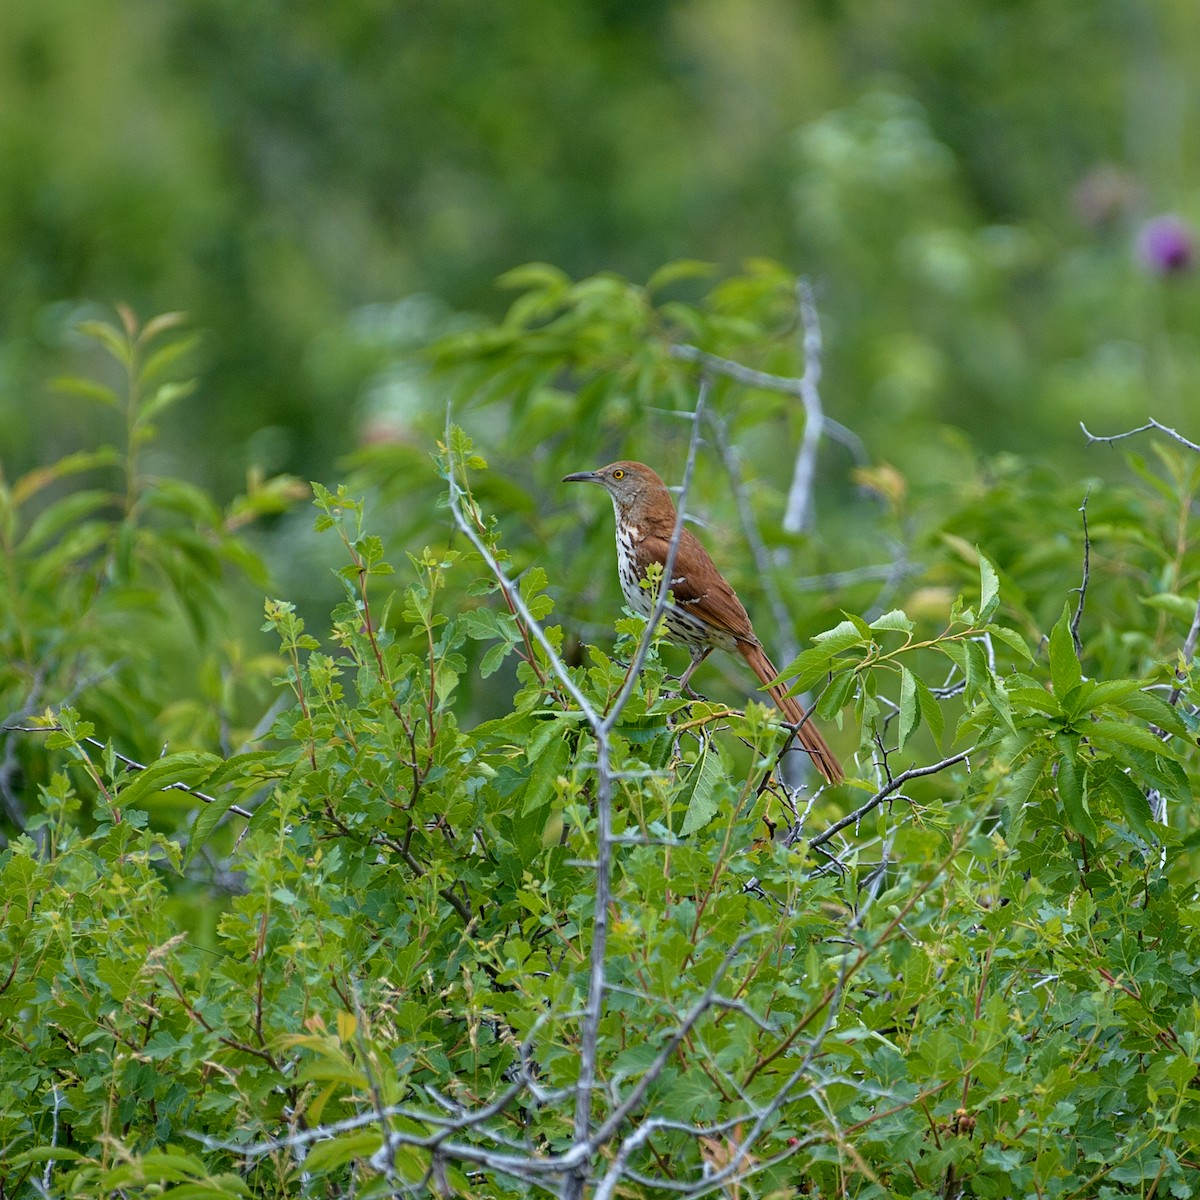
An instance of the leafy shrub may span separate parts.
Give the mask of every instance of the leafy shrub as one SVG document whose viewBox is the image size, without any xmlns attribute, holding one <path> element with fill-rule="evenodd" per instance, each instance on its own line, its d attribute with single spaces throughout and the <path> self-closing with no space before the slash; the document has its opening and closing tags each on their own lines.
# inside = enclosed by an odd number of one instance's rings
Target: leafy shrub
<svg viewBox="0 0 1200 1200">
<path fill-rule="evenodd" d="M 343 544 L 342 600 L 322 641 L 284 600 L 265 606 L 290 701 L 266 736 L 239 753 L 191 748 L 140 766 L 121 759 L 96 716 L 63 704 L 42 744 L 58 764 L 38 791 L 38 815 L 2 854 L 0 1145 L 12 1195 L 587 1195 L 1190 1196 L 1198 1183 L 1196 829 L 1189 805 L 1195 772 L 1188 605 L 1194 614 L 1195 555 L 1180 524 L 1195 474 L 1187 454 L 1163 449 L 1165 471 L 1094 501 L 1087 594 L 1078 598 L 1081 540 L 1062 513 L 1063 485 L 1017 467 L 995 472 L 907 539 L 928 561 L 916 572 L 872 584 L 904 603 L 835 619 L 783 671 L 797 691 L 810 690 L 853 779 L 835 790 L 790 777 L 773 709 L 676 696 L 656 631 L 631 615 L 578 645 L 584 595 L 554 591 L 559 555 L 591 556 L 592 531 L 513 552 L 485 498 L 504 490 L 462 429 L 447 427 L 435 459 L 454 535 L 394 565 L 352 492 L 315 487 L 319 529 Z M 662 342 L 643 348 L 646 371 L 684 392 L 693 365 L 670 350 L 672 329 L 700 329 L 718 356 L 732 335 L 752 354 L 755 306 L 733 303 L 724 334 L 698 310 L 657 310 L 619 280 L 522 306 L 531 316 L 442 351 L 483 385 L 526 395 L 526 375 L 606 378 L 594 327 L 661 321 Z M 228 885 L 210 940 L 193 937 L 171 903 L 188 871 L 207 857 Z M 501 711 L 472 724 L 458 701 L 476 672 L 513 685 Z M 164 797 L 184 794 L 199 808 L 193 825 L 167 835 L 150 818 Z M 918 513 L 878 463 L 862 479 L 889 493 L 897 530 Z M 559 474 L 582 449 L 573 430 L 539 470 Z M 1064 547 L 1021 547 L 1022 495 L 1025 529 L 1063 531 Z M 731 382 L 713 390 L 716 421 L 731 419 L 739 395 Z M 626 390 L 595 384 L 601 429 Z"/>
</svg>

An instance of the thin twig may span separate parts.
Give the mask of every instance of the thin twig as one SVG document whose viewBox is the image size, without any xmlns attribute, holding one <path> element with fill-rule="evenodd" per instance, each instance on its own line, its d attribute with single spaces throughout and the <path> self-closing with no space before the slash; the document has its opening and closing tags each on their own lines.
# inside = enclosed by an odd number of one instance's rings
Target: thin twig
<svg viewBox="0 0 1200 1200">
<path fill-rule="evenodd" d="M 1166 434 L 1186 447 L 1200 453 L 1200 446 L 1184 437 L 1175 430 L 1162 424 L 1155 419 L 1151 418 L 1142 426 L 1114 435 L 1103 436 L 1099 435 L 1093 435 L 1081 420 L 1080 426 L 1089 444 L 1098 443 L 1110 444 L 1153 429 Z"/>
<path fill-rule="evenodd" d="M 816 848 L 827 842 L 841 830 L 856 823 L 911 779 L 932 775 L 968 759 L 975 747 L 971 747 L 967 750 L 951 756 L 928 766 L 911 768 L 894 777 L 861 806 L 837 821 L 808 842 L 809 848 Z"/>
<path fill-rule="evenodd" d="M 1082 520 L 1084 547 L 1081 585 L 1075 590 L 1079 597 L 1078 604 L 1070 626 L 1070 630 L 1077 657 L 1082 658 L 1082 647 L 1079 633 L 1079 629 L 1084 609 L 1090 577 L 1090 541 L 1087 508 L 1090 491 L 1089 487 L 1078 511 L 1082 514 Z"/>
<path fill-rule="evenodd" d="M 221 802 L 218 798 L 178 781 L 161 784 L 159 790 L 165 791 L 178 790 L 194 797 L 209 805 Z M 13 732 L 44 733 L 63 732 L 62 726 L 50 725 L 32 727 L 16 725 L 3 725 L 0 729 Z M 114 750 L 113 757 L 128 769 L 136 772 L 145 771 L 148 766 Z M 106 744 L 91 736 L 85 736 L 77 740 L 102 751 L 108 749 Z M 253 813 L 237 805 L 229 805 L 226 811 L 250 819 Z"/>
</svg>

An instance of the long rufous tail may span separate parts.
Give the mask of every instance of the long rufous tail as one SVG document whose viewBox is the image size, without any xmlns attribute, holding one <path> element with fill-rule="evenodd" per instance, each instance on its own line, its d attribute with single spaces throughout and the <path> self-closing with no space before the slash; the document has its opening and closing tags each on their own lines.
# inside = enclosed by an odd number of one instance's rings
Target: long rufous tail
<svg viewBox="0 0 1200 1200">
<path fill-rule="evenodd" d="M 831 783 L 838 783 L 846 778 L 843 768 L 823 737 L 795 698 L 786 694 L 786 689 L 781 685 L 766 688 L 789 723 L 796 727 L 796 737 L 801 746 L 809 755 L 820 774 Z M 768 685 L 779 673 L 760 645 L 754 642 L 738 641 L 737 649 L 763 684 Z"/>
</svg>

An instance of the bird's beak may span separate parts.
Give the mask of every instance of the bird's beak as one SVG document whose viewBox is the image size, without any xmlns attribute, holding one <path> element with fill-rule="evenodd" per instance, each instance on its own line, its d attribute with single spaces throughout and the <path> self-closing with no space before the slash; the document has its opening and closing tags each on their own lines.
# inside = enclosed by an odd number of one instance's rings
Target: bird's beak
<svg viewBox="0 0 1200 1200">
<path fill-rule="evenodd" d="M 600 482 L 600 476 L 598 472 L 594 471 L 588 471 L 569 474 L 563 477 L 563 482 Z"/>
</svg>

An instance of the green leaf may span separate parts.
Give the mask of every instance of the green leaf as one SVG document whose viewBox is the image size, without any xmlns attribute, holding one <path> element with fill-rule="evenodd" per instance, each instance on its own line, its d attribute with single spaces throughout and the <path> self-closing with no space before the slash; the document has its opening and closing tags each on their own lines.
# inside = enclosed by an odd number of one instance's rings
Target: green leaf
<svg viewBox="0 0 1200 1200">
<path fill-rule="evenodd" d="M 1033 655 L 1024 637 L 1016 631 L 990 622 L 984 628 L 984 632 L 988 633 L 993 639 L 1001 641 L 1015 651 L 1024 662 L 1032 661 Z"/>
<path fill-rule="evenodd" d="M 902 609 L 894 609 L 884 614 L 870 623 L 869 629 L 877 631 L 894 631 L 906 633 L 912 633 L 915 625 Z"/>
<path fill-rule="evenodd" d="M 1062 701 L 1071 690 L 1082 682 L 1083 676 L 1070 629 L 1071 616 L 1069 603 L 1064 605 L 1062 615 L 1051 632 L 1049 640 L 1049 655 L 1051 676 L 1054 692 Z"/>
<path fill-rule="evenodd" d="M 716 272 L 716 267 L 713 263 L 691 259 L 685 259 L 668 263 L 656 270 L 645 283 L 645 291 L 651 294 L 668 285 L 680 280 L 711 277 Z"/>
<path fill-rule="evenodd" d="M 356 1159 L 368 1159 L 383 1145 L 381 1131 L 368 1129 L 347 1133 L 330 1139 L 317 1142 L 309 1151 L 305 1159 L 305 1170 L 314 1173 L 327 1171 Z"/>
<path fill-rule="evenodd" d="M 9 1168 L 17 1168 L 34 1162 L 73 1161 L 89 1161 L 82 1153 L 65 1147 L 51 1146 L 40 1146 L 14 1154 L 6 1160 Z"/>
<path fill-rule="evenodd" d="M 944 717 L 940 704 L 926 683 L 918 676 L 913 675 L 918 703 L 921 715 L 934 738 L 936 744 L 940 747 L 944 731 Z"/>
<path fill-rule="evenodd" d="M 690 768 L 674 801 L 688 805 L 680 831 L 682 836 L 687 836 L 706 826 L 716 815 L 719 805 L 718 787 L 724 776 L 718 755 L 706 746 L 702 748 L 700 757 Z"/>
<path fill-rule="evenodd" d="M 834 676 L 819 698 L 816 713 L 826 719 L 833 719 L 848 702 L 855 688 L 857 676 L 853 670 L 848 670 Z"/>
<path fill-rule="evenodd" d="M 978 616 L 981 622 L 988 622 L 999 604 L 999 579 L 995 567 L 977 546 L 979 562 L 981 599 Z"/>
<path fill-rule="evenodd" d="M 1114 680 L 1094 683 L 1089 699 L 1089 709 L 1096 709 L 1109 705 L 1116 705 L 1121 708 L 1121 702 L 1140 690 L 1141 684 L 1133 680 Z"/>
<path fill-rule="evenodd" d="M 1129 824 L 1134 831 L 1147 842 L 1155 843 L 1159 840 L 1152 827 L 1152 817 L 1150 805 L 1146 795 L 1124 771 L 1116 770 L 1110 773 L 1105 780 L 1106 787 L 1113 796 Z"/>
<path fill-rule="evenodd" d="M 1019 839 L 1025 816 L 1025 806 L 1030 796 L 1042 777 L 1045 766 L 1045 758 L 1037 754 L 1026 761 L 1016 770 L 1009 775 L 1006 781 L 1005 809 L 1008 817 L 1008 826 L 1005 838 L 1011 843 Z"/>
<path fill-rule="evenodd" d="M 862 622 L 847 618 L 831 629 L 816 634 L 812 640 L 827 654 L 832 655 L 854 646 L 869 644 L 870 638 L 868 627 L 863 626 Z"/>
<path fill-rule="evenodd" d="M 163 345 L 146 359 L 141 369 L 140 375 L 143 386 L 148 386 L 169 370 L 172 365 L 195 348 L 200 340 L 199 334 L 193 333 L 175 339 Z M 145 401 L 138 415 L 146 415 Z"/>
<path fill-rule="evenodd" d="M 1161 745 L 1153 754 L 1139 748 L 1131 748 L 1127 755 L 1137 767 L 1136 774 L 1154 785 L 1169 801 L 1190 802 L 1192 798 L 1192 790 L 1187 774 L 1179 763 L 1164 755 Z"/>
<path fill-rule="evenodd" d="M 118 794 L 117 803 L 123 807 L 140 807 L 150 795 L 175 783 L 183 783 L 189 786 L 198 786 L 198 782 L 212 772 L 221 762 L 219 757 L 211 753 L 181 752 L 154 761 L 128 779 Z"/>
<path fill-rule="evenodd" d="M 461 614 L 459 620 L 468 637 L 478 640 L 489 640 L 496 637 L 504 636 L 504 631 L 500 627 L 497 615 L 492 609 L 485 607 L 470 609 Z"/>
<path fill-rule="evenodd" d="M 203 806 L 189 833 L 185 852 L 182 861 L 184 868 L 191 863 L 238 797 L 238 792 L 231 789 L 214 797 L 212 803 L 196 800 Z"/>
<path fill-rule="evenodd" d="M 497 281 L 498 286 L 505 289 L 518 290 L 537 288 L 565 288 L 571 284 L 570 277 L 558 267 L 542 262 L 531 262 L 513 268 L 501 275 Z"/>
<path fill-rule="evenodd" d="M 1149 597 L 1143 597 L 1141 602 L 1150 607 L 1170 613 L 1182 621 L 1191 623 L 1196 611 L 1197 605 L 1196 600 L 1171 593 L 1158 593 Z"/>
<path fill-rule="evenodd" d="M 142 425 L 157 416 L 179 400 L 195 392 L 199 383 L 194 380 L 176 382 L 169 382 L 161 385 L 142 402 L 138 414 L 138 424 Z"/>
<path fill-rule="evenodd" d="M 817 646 L 804 651 L 780 673 L 780 678 L 793 680 L 789 688 L 789 694 L 793 695 L 806 691 L 816 683 L 825 679 L 829 675 L 835 660 L 833 655 L 823 647 Z"/>
<path fill-rule="evenodd" d="M 94 320 L 80 322 L 77 328 L 81 333 L 104 346 L 115 359 L 123 365 L 128 366 L 132 360 L 132 350 L 128 340 L 119 330 L 106 322 Z"/>
<path fill-rule="evenodd" d="M 139 334 L 139 341 L 143 346 L 162 334 L 185 323 L 188 315 L 180 310 L 158 314 L 147 321 Z"/>
<path fill-rule="evenodd" d="M 1160 697 L 1153 693 L 1136 688 L 1119 700 L 1113 700 L 1113 706 L 1139 717 L 1157 726 L 1165 731 L 1191 739 L 1190 730 L 1177 710 Z"/>
<path fill-rule="evenodd" d="M 482 678 L 487 678 L 497 671 L 514 648 L 515 642 L 503 641 L 498 643 L 487 651 L 480 662 L 480 674 Z"/>
<path fill-rule="evenodd" d="M 1113 742 L 1133 747 L 1159 755 L 1175 756 L 1175 752 L 1147 729 L 1133 723 L 1110 720 L 1098 720 L 1078 728 L 1086 732 L 1089 739 L 1098 743 Z"/>
<path fill-rule="evenodd" d="M 1060 735 L 1055 740 L 1060 750 L 1060 755 L 1057 761 L 1057 788 L 1069 826 L 1093 843 L 1098 840 L 1098 831 L 1088 809 L 1086 794 L 1075 757 L 1075 750 L 1066 737 Z"/>
<path fill-rule="evenodd" d="M 219 1179 L 215 1178 L 206 1182 L 186 1183 L 170 1189 L 162 1194 L 176 1200 L 232 1200 L 250 1195 L 243 1181 L 232 1175 L 227 1174 Z"/>
<path fill-rule="evenodd" d="M 1010 703 L 1022 712 L 1036 712 L 1055 717 L 1062 715 L 1062 707 L 1057 697 L 1040 687 L 1010 686 L 1008 692 Z"/>
<path fill-rule="evenodd" d="M 527 753 L 531 766 L 529 782 L 526 788 L 521 809 L 523 815 L 539 810 L 547 804 L 554 793 L 558 777 L 566 772 L 571 756 L 571 743 L 563 736 L 563 729 L 557 721 L 548 721 L 532 741 Z M 541 748 L 548 745 L 548 749 Z"/>
<path fill-rule="evenodd" d="M 95 401 L 119 411 L 123 409 L 123 402 L 114 390 L 92 379 L 73 376 L 60 376 L 50 380 L 50 386 L 60 393 L 73 395 Z"/>
<path fill-rule="evenodd" d="M 19 547 L 23 554 L 28 554 L 50 542 L 64 531 L 78 528 L 86 518 L 113 501 L 111 493 L 105 491 L 88 489 L 71 493 L 45 509 L 30 526 Z"/>
<path fill-rule="evenodd" d="M 13 503 L 20 505 L 47 486 L 71 475 L 100 467 L 117 465 L 121 461 L 121 457 L 116 450 L 110 447 L 104 447 L 94 451 L 80 451 L 64 456 L 50 465 L 37 468 L 20 477 L 12 486 Z"/>
<path fill-rule="evenodd" d="M 903 750 L 909 738 L 919 725 L 921 711 L 918 700 L 918 692 L 916 678 L 906 667 L 901 667 L 901 677 L 898 749 Z"/>
</svg>

